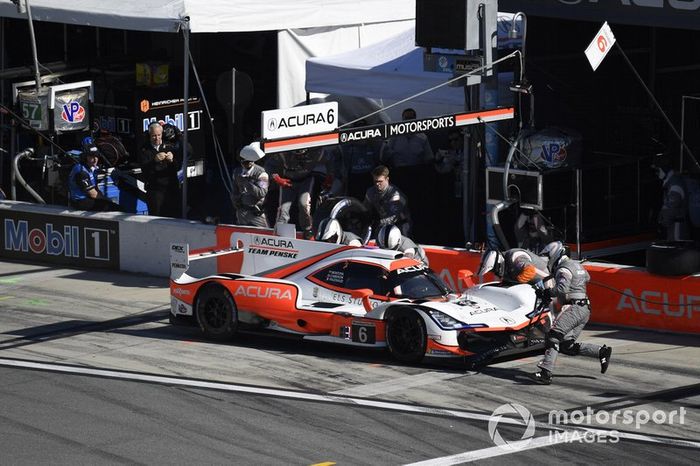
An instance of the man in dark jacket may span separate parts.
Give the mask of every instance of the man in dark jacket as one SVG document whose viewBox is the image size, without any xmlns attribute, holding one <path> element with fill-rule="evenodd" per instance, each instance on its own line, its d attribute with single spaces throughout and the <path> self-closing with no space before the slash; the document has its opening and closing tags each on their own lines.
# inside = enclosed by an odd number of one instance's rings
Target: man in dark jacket
<svg viewBox="0 0 700 466">
<path fill-rule="evenodd" d="M 140 164 L 146 190 L 146 200 L 148 207 L 149 215 L 175 217 L 181 217 L 181 198 L 180 183 L 178 179 L 178 171 L 182 163 L 180 150 L 175 141 L 163 141 L 164 126 L 157 122 L 149 124 L 148 133 L 149 139 L 141 149 Z"/>
</svg>

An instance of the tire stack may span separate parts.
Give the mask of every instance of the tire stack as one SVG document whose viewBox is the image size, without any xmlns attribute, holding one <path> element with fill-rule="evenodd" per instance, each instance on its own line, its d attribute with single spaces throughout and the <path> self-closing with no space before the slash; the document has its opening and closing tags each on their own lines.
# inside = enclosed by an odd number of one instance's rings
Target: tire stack
<svg viewBox="0 0 700 466">
<path fill-rule="evenodd" d="M 665 276 L 682 276 L 695 274 L 700 272 L 700 245 L 692 241 L 661 241 L 653 243 L 646 249 L 646 265 L 647 271 L 653 274 Z"/>
</svg>

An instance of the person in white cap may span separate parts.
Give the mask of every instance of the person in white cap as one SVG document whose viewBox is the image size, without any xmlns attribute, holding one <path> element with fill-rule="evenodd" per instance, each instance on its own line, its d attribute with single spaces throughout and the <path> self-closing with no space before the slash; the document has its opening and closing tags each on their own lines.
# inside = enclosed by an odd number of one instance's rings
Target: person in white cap
<svg viewBox="0 0 700 466">
<path fill-rule="evenodd" d="M 241 164 L 233 170 L 233 186 L 232 197 L 234 206 L 236 210 L 237 222 L 240 225 L 256 226 L 265 228 L 269 227 L 263 208 L 263 204 L 268 191 L 269 181 L 267 171 L 255 163 L 265 155 L 260 146 L 259 142 L 254 142 L 242 148 L 239 154 Z"/>
</svg>

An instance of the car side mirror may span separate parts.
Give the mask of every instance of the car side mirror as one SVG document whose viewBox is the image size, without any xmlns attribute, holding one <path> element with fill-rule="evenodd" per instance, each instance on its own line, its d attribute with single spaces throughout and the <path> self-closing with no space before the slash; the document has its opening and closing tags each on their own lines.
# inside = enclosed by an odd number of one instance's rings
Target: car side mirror
<svg viewBox="0 0 700 466">
<path fill-rule="evenodd" d="M 463 284 L 465 288 L 469 288 L 474 286 L 475 284 L 472 278 L 474 275 L 472 271 L 467 269 L 462 269 L 458 271 L 458 277 L 459 281 Z"/>
<path fill-rule="evenodd" d="M 374 294 L 373 290 L 366 288 L 361 289 L 353 290 L 351 292 L 351 297 L 357 299 L 361 299 L 365 310 L 368 312 L 372 310 L 372 306 L 369 297 Z"/>
</svg>

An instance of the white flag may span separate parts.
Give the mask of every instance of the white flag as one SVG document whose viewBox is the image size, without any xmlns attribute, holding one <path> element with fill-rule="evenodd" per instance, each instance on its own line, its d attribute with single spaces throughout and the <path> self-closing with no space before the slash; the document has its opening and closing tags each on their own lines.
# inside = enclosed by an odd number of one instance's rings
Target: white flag
<svg viewBox="0 0 700 466">
<path fill-rule="evenodd" d="M 615 38 L 607 22 L 605 22 L 585 51 L 585 54 L 589 61 L 594 71 L 595 71 L 614 44 L 615 42 Z"/>
</svg>

